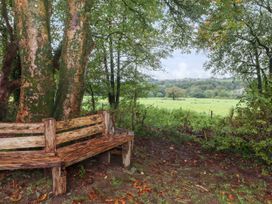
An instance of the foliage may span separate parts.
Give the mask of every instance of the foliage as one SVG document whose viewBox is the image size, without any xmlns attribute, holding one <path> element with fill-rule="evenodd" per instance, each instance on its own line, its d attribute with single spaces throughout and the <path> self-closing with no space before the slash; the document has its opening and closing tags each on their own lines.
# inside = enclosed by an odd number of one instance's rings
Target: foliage
<svg viewBox="0 0 272 204">
<path fill-rule="evenodd" d="M 206 98 L 241 98 L 244 88 L 244 83 L 237 79 L 232 78 L 222 79 L 217 79 L 212 78 L 208 79 L 194 79 L 172 80 L 152 80 L 151 83 L 155 85 L 155 89 L 151 90 L 148 97 L 165 97 L 167 94 L 167 90 L 172 87 L 177 87 L 183 90 L 182 98 L 183 97 Z"/>
</svg>

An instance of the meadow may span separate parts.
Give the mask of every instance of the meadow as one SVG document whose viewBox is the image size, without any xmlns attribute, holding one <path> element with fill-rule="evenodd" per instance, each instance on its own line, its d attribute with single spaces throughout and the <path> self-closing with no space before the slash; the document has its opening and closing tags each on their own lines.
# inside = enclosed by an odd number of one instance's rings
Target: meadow
<svg viewBox="0 0 272 204">
<path fill-rule="evenodd" d="M 146 105 L 148 108 L 148 106 L 152 106 L 160 108 L 171 109 L 169 110 L 178 109 L 189 110 L 194 111 L 199 113 L 203 113 L 210 114 L 212 110 L 215 116 L 216 115 L 225 116 L 229 114 L 230 110 L 236 106 L 239 102 L 239 100 L 235 99 L 225 99 L 197 98 L 182 98 L 175 100 L 173 100 L 169 98 L 141 98 L 139 101 L 140 103 Z"/>
</svg>

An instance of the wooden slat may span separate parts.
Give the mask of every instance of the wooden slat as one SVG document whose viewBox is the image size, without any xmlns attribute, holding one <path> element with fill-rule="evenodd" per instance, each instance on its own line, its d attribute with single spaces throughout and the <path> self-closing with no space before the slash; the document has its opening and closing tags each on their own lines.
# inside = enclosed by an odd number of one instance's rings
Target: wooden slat
<svg viewBox="0 0 272 204">
<path fill-rule="evenodd" d="M 78 118 L 76 118 L 64 121 L 57 121 L 56 128 L 57 128 L 57 132 L 64 131 L 62 130 L 67 130 L 75 128 L 84 126 L 91 125 L 103 122 L 103 118 L 101 114 L 96 114 L 94 115 L 86 116 Z"/>
<path fill-rule="evenodd" d="M 23 150 L 19 151 L 21 150 L 8 151 L 4 150 L 6 151 L 0 151 L 0 158 L 3 157 L 9 156 L 16 157 L 24 156 L 28 156 L 30 155 L 34 157 L 37 156 L 44 155 L 51 156 L 55 156 L 55 153 L 46 153 L 44 149 L 42 150 Z"/>
<path fill-rule="evenodd" d="M 44 124 L 42 123 L 0 123 L 0 134 L 40 134 L 44 132 Z"/>
<path fill-rule="evenodd" d="M 134 136 L 124 135 L 120 135 L 120 136 L 112 138 L 112 139 L 107 137 L 99 138 L 81 142 L 70 145 L 57 149 L 57 154 L 61 159 L 64 163 L 65 166 L 69 166 L 73 164 L 83 160 L 114 148 L 128 142 L 133 140 Z"/>
<path fill-rule="evenodd" d="M 4 138 L 0 138 L 0 150 L 15 149 L 20 149 L 36 147 L 44 147 L 45 145 L 45 140 L 44 136 L 31 136 L 27 137 L 16 137 Z"/>
<path fill-rule="evenodd" d="M 0 170 L 5 170 L 22 169 L 41 168 L 48 168 L 52 167 L 59 166 L 61 165 L 61 161 L 59 157 L 47 155 L 48 154 L 40 154 L 34 155 L 36 154 L 28 154 L 30 155 L 23 154 L 25 155 L 17 156 L 18 155 L 0 157 Z"/>
<path fill-rule="evenodd" d="M 66 132 L 60 133 L 57 134 L 57 139 L 56 137 L 57 144 L 59 144 L 75 140 L 83 138 L 89 136 L 97 134 L 102 133 L 104 129 L 104 125 L 103 124 L 99 124 L 99 125 L 92 126 L 79 129 Z"/>
</svg>

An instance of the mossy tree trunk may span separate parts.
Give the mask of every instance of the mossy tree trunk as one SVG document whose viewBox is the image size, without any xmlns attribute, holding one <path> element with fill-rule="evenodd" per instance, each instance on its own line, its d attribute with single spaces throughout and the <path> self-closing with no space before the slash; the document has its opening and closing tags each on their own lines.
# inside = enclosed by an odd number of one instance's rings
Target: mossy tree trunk
<svg viewBox="0 0 272 204">
<path fill-rule="evenodd" d="M 71 0 L 67 2 L 67 17 L 61 56 L 60 63 L 60 78 L 55 107 L 55 117 L 58 119 L 65 119 L 75 117 L 79 115 L 84 92 L 84 79 L 85 69 L 87 65 L 88 57 L 92 46 L 91 45 L 90 37 L 88 35 L 88 27 L 89 29 L 88 17 L 87 17 L 90 6 L 90 0 Z"/>
<path fill-rule="evenodd" d="M 1 37 L 2 53 L 2 61 L 0 71 L 0 121 L 5 121 L 8 111 L 9 100 L 10 96 L 15 89 L 20 87 L 20 80 L 14 80 L 12 76 L 13 73 L 16 68 L 18 59 L 17 60 L 18 46 L 17 41 L 14 35 L 14 30 L 10 23 L 8 10 L 7 5 L 7 0 L 0 0 L 1 12 L 1 19 L 0 21 L 2 25 L 1 28 L 1 33 L 2 39 Z"/>
<path fill-rule="evenodd" d="M 14 0 L 14 7 L 16 19 L 17 36 L 18 38 L 21 63 L 22 70 L 21 75 L 21 84 L 19 104 L 19 110 L 17 116 L 17 121 L 21 122 L 38 121 L 45 117 L 49 117 L 53 114 L 54 96 L 55 89 L 52 62 L 52 55 L 50 42 L 49 25 L 49 15 L 48 0 Z"/>
</svg>

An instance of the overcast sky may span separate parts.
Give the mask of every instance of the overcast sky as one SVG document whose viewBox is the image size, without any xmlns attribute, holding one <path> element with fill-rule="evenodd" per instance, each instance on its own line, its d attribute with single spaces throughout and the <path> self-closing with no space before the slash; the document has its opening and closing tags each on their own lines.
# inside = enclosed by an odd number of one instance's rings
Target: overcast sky
<svg viewBox="0 0 272 204">
<path fill-rule="evenodd" d="M 211 72 L 204 69 L 203 67 L 204 63 L 208 60 L 205 54 L 203 53 L 199 53 L 193 52 L 190 54 L 181 54 L 181 52 L 177 50 L 173 53 L 171 57 L 162 60 L 162 65 L 164 69 L 164 71 L 162 71 L 150 72 L 150 74 L 153 78 L 162 80 L 167 79 L 174 79 L 195 78 L 209 78 L 213 76 L 215 77 Z"/>
</svg>

